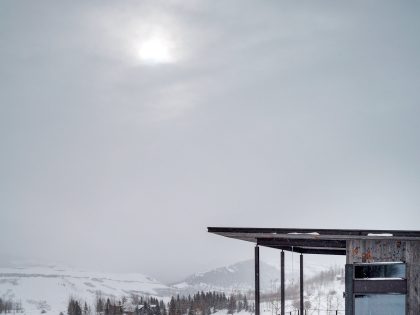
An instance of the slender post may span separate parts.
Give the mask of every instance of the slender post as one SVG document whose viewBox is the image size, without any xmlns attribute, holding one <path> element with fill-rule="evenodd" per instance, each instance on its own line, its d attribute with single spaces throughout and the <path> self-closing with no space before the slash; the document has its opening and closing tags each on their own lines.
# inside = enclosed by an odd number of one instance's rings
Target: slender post
<svg viewBox="0 0 420 315">
<path fill-rule="evenodd" d="M 255 247 L 255 315 L 260 315 L 260 282 L 259 253 L 259 248 L 257 244 Z"/>
<path fill-rule="evenodd" d="M 282 249 L 281 254 L 281 315 L 285 315 L 285 259 L 284 252 Z"/>
<path fill-rule="evenodd" d="M 354 291 L 353 286 L 353 281 L 354 265 L 350 264 L 346 264 L 345 267 L 345 314 L 348 315 L 353 315 L 354 313 L 354 306 L 353 295 Z"/>
<path fill-rule="evenodd" d="M 300 313 L 303 314 L 304 314 L 304 299 L 303 294 L 304 290 L 303 285 L 303 254 L 301 254 L 300 257 Z"/>
</svg>

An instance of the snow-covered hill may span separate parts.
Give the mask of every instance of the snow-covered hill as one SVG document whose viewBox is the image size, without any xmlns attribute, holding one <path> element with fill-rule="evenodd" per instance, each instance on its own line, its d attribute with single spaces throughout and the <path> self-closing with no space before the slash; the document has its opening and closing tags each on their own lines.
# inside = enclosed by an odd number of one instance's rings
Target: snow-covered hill
<svg viewBox="0 0 420 315">
<path fill-rule="evenodd" d="M 239 292 L 245 292 L 254 290 L 254 260 L 247 260 L 226 267 L 222 267 L 204 272 L 193 274 L 184 279 L 171 285 L 181 294 L 190 294 L 199 291 L 222 291 L 226 293 Z M 260 287 L 263 292 L 270 292 L 279 287 L 280 271 L 277 267 L 260 260 Z M 309 278 L 317 274 L 328 267 L 309 264 L 305 266 L 305 278 Z M 298 269 L 294 269 L 288 264 L 285 271 L 286 285 L 290 284 L 298 279 Z"/>
<path fill-rule="evenodd" d="M 254 289 L 254 260 L 248 260 L 225 267 L 220 267 L 206 272 L 196 273 L 172 285 L 174 287 L 178 289 L 180 293 L 187 294 L 199 291 L 222 291 L 227 293 L 236 292 L 246 292 Z M 260 263 L 261 285 L 261 290 L 269 290 L 278 283 L 280 270 L 266 263 L 261 261 Z"/>
<path fill-rule="evenodd" d="M 178 294 L 182 295 L 193 294 L 199 291 L 222 291 L 227 294 L 241 292 L 245 293 L 254 289 L 254 264 L 253 259 L 228 266 L 214 269 L 206 272 L 194 274 L 172 285 L 166 285 L 150 277 L 140 274 L 115 274 L 83 271 L 56 266 L 27 266 L 0 268 L 0 299 L 11 299 L 21 302 L 26 314 L 39 314 L 44 310 L 49 315 L 57 315 L 61 312 L 66 313 L 67 304 L 70 296 L 85 301 L 93 307 L 96 296 L 98 292 L 104 297 L 108 296 L 118 298 L 135 294 L 145 296 L 151 295 L 166 300 L 172 295 Z M 307 265 L 305 271 L 306 278 L 305 295 L 306 300 L 310 301 L 312 306 L 319 308 L 341 308 L 342 300 L 343 282 L 334 280 L 336 272 L 325 281 L 326 276 L 319 278 L 328 267 L 324 267 Z M 279 284 L 279 269 L 261 261 L 261 289 L 267 294 L 275 292 Z M 293 288 L 297 283 L 297 277 L 293 275 L 293 269 L 286 269 L 286 286 L 290 288 L 287 293 L 288 308 L 292 308 L 296 295 Z M 267 303 L 263 308 L 275 314 L 274 303 Z"/>
<path fill-rule="evenodd" d="M 160 291 L 167 291 L 168 287 L 154 279 L 140 274 L 118 274 L 104 273 L 81 271 L 68 268 L 53 266 L 33 266 L 29 267 L 0 268 L 0 297 L 6 300 L 10 298 L 21 302 L 26 314 L 39 314 L 43 310 L 50 314 L 58 315 L 61 311 L 65 314 L 68 301 L 70 296 L 84 300 L 93 305 L 97 292 L 100 291 L 103 296 L 110 296 L 119 297 L 133 293 L 140 295 L 160 295 Z"/>
</svg>

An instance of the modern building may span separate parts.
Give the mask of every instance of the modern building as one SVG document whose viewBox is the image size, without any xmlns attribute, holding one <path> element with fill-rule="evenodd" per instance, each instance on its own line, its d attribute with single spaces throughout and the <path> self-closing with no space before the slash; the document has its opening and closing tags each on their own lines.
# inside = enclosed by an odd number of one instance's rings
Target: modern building
<svg viewBox="0 0 420 315">
<path fill-rule="evenodd" d="M 420 315 L 420 231 L 405 231 L 324 229 L 250 228 L 209 227 L 208 232 L 231 238 L 255 243 L 255 314 L 260 315 L 259 258 L 259 246 L 264 246 L 281 250 L 281 315 L 285 315 L 285 283 L 284 272 L 285 266 L 284 251 L 291 251 L 300 253 L 300 314 L 304 314 L 304 287 L 303 274 L 304 270 L 303 259 L 305 254 L 346 255 L 345 276 L 345 315 Z"/>
</svg>

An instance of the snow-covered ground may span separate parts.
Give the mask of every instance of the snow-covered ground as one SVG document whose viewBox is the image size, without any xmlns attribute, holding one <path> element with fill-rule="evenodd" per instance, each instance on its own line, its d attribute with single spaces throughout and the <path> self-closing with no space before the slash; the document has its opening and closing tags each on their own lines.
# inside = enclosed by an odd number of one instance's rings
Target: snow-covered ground
<svg viewBox="0 0 420 315">
<path fill-rule="evenodd" d="M 92 305 L 98 291 L 104 296 L 113 296 L 117 298 L 123 296 L 127 296 L 133 293 L 140 295 L 159 295 L 159 290 L 166 290 L 168 287 L 154 279 L 140 274 L 125 274 L 105 273 L 82 271 L 67 268 L 52 266 L 34 266 L 36 267 L 13 268 L 0 268 L 0 297 L 6 299 L 10 298 L 21 302 L 26 314 L 39 314 L 43 310 L 49 314 L 53 314 L 57 315 L 61 312 L 66 313 L 67 304 L 70 296 L 83 300 Z"/>
<path fill-rule="evenodd" d="M 118 298 L 124 296 L 128 297 L 132 294 L 157 297 L 167 302 L 172 294 L 176 294 L 206 288 L 218 289 L 228 294 L 235 292 L 245 292 L 250 289 L 252 294 L 253 274 L 253 264 L 248 262 L 242 262 L 225 268 L 218 268 L 208 272 L 192 276 L 172 286 L 166 285 L 150 277 L 138 273 L 125 274 L 105 273 L 85 271 L 57 266 L 27 266 L 0 268 L 0 297 L 4 299 L 11 299 L 21 302 L 25 313 L 29 315 L 39 315 L 43 310 L 48 315 L 57 315 L 61 312 L 66 313 L 69 296 L 85 301 L 93 307 L 96 296 L 99 291 L 104 298 L 108 296 Z M 307 314 L 322 315 L 334 315 L 336 309 L 344 310 L 344 301 L 342 294 L 344 287 L 342 280 L 327 281 L 320 282 L 308 281 L 305 286 L 305 300 L 310 303 L 310 310 Z M 273 294 L 273 298 L 264 301 L 261 306 L 261 315 L 275 315 L 279 313 L 279 307 L 278 294 Z M 278 269 L 264 268 L 267 283 L 265 292 L 275 292 L 278 288 Z M 294 296 L 290 293 L 286 295 L 287 302 L 286 307 L 287 312 L 295 310 L 297 301 L 296 291 Z M 328 266 L 323 268 L 308 268 L 311 273 L 308 277 L 316 276 L 320 271 L 328 269 Z M 287 285 L 291 285 L 293 279 L 297 282 L 299 277 L 294 277 L 292 273 L 288 273 Z M 215 315 L 225 315 L 227 311 L 220 311 Z M 237 315 L 249 315 L 245 311 Z M 326 310 L 335 310 L 327 314 Z"/>
</svg>

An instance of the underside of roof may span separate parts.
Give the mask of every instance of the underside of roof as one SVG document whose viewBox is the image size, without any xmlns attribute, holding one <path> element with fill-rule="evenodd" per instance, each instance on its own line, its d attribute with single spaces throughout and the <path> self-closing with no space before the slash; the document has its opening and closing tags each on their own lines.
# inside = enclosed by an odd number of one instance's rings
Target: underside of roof
<svg viewBox="0 0 420 315">
<path fill-rule="evenodd" d="M 252 242 L 262 246 L 301 253 L 312 254 L 346 255 L 346 244 L 348 240 L 357 239 L 395 240 L 416 241 L 420 241 L 420 231 L 386 230 L 360 230 L 338 229 L 319 229 L 277 228 L 243 228 L 221 227 L 208 227 L 208 232 L 231 238 Z"/>
</svg>

